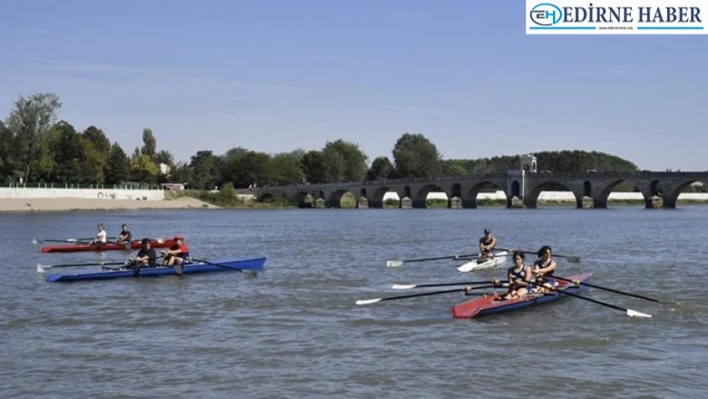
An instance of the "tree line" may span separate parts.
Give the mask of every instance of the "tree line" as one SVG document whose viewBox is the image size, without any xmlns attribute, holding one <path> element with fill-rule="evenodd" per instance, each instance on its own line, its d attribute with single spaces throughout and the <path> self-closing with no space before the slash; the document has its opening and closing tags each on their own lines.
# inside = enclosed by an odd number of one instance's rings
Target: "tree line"
<svg viewBox="0 0 708 399">
<path fill-rule="evenodd" d="M 112 143 L 100 128 L 92 125 L 80 132 L 68 122 L 57 118 L 62 105 L 58 95 L 52 93 L 34 93 L 17 99 L 4 123 L 0 121 L 0 180 L 7 182 L 29 182 L 96 184 L 120 184 L 128 182 L 149 183 L 186 183 L 190 189 L 211 189 L 230 182 L 235 188 L 246 188 L 254 184 L 258 186 L 337 182 L 505 172 L 519 167 L 519 155 L 512 155 L 478 159 L 443 159 L 435 144 L 421 133 L 403 133 L 393 145 L 392 157 L 378 156 L 369 164 L 369 156 L 355 143 L 341 139 L 326 142 L 322 149 L 306 151 L 301 149 L 273 154 L 237 147 L 231 149 L 222 154 L 216 154 L 210 150 L 199 150 L 186 162 L 175 162 L 174 156 L 166 149 L 158 150 L 155 138 L 150 128 L 142 131 L 143 144 L 128 155 L 116 141 Z M 606 153 L 578 151 L 546 151 L 536 153 L 538 170 L 556 172 L 584 172 L 590 169 L 609 171 L 633 172 L 639 169 L 632 162 Z M 168 165 L 170 171 L 165 173 L 159 168 L 160 164 Z"/>
</svg>

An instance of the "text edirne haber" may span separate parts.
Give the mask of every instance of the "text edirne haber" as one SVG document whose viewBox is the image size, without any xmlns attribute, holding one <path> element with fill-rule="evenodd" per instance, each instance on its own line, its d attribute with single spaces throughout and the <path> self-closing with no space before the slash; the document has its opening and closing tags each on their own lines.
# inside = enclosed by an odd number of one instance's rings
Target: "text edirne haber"
<svg viewBox="0 0 708 399">
<path fill-rule="evenodd" d="M 563 22 L 569 23 L 576 22 L 600 23 L 598 22 L 611 23 L 631 23 L 635 22 L 635 17 L 638 13 L 638 23 L 702 23 L 699 7 L 674 7 L 670 6 L 664 7 L 637 7 L 637 14 L 634 13 L 634 7 L 625 6 L 609 7 L 594 7 L 591 2 L 588 7 L 563 7 Z"/>
</svg>

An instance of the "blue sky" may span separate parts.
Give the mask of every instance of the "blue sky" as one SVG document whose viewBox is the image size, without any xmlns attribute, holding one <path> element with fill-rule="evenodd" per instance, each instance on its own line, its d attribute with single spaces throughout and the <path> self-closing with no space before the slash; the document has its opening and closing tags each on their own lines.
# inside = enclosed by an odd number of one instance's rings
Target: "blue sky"
<svg viewBox="0 0 708 399">
<path fill-rule="evenodd" d="M 212 149 L 219 155 L 235 145 L 271 153 L 298 149 L 319 149 L 329 140 L 341 138 L 358 143 L 371 159 L 381 155 L 390 156 L 395 140 L 404 132 L 421 132 L 433 141 L 445 158 L 474 158 L 548 150 L 575 149 L 603 151 L 625 157 L 644 169 L 708 170 L 708 122 L 708 36 L 525 36 L 524 1 L 418 0 L 301 1 L 251 0 L 143 0 L 99 1 L 1 0 L 0 5 L 0 104 L 5 115 L 19 94 L 52 91 L 60 95 L 64 103 L 60 116 L 80 130 L 95 124 L 129 152 L 141 142 L 142 128 L 152 128 L 160 147 L 172 151 L 178 160 L 187 160 L 198 149 Z"/>
</svg>

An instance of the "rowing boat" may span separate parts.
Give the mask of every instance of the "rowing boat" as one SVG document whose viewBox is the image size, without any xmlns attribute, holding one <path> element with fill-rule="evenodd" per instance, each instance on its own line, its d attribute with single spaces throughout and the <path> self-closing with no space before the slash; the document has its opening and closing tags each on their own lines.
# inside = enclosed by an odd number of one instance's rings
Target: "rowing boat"
<svg viewBox="0 0 708 399">
<path fill-rule="evenodd" d="M 510 311 L 550 302 L 555 301 L 563 297 L 571 296 L 553 292 L 555 293 L 535 294 L 528 294 L 524 297 L 505 300 L 500 300 L 501 296 L 497 293 L 481 298 L 468 301 L 457 305 L 452 308 L 452 315 L 456 318 L 467 319 Z M 587 289 L 586 286 L 576 284 L 560 280 L 556 280 L 558 283 L 557 289 L 563 291 L 575 294 L 582 290 Z M 588 282 L 592 273 L 581 273 L 583 274 L 573 275 L 566 277 L 568 279 L 581 282 Z"/>
<path fill-rule="evenodd" d="M 122 244 L 110 243 L 97 245 L 93 245 L 88 243 L 81 243 L 66 245 L 58 245 L 42 247 L 40 252 L 47 253 L 62 253 L 79 252 L 98 251 L 121 250 L 139 250 L 142 246 L 140 240 L 132 240 L 130 246 Z M 151 239 L 151 248 L 167 248 L 174 245 L 174 240 L 170 238 L 171 239 Z"/>
<path fill-rule="evenodd" d="M 137 270 L 133 269 L 120 269 L 90 273 L 54 275 L 49 275 L 46 280 L 48 282 L 69 282 L 91 280 L 100 280 L 135 277 L 147 277 L 168 276 L 177 274 L 176 270 L 172 267 L 166 266 L 160 266 L 156 267 L 145 267 Z M 211 272 L 227 272 L 247 270 L 262 270 L 266 261 L 266 257 L 239 258 L 233 258 L 209 260 L 206 262 L 197 262 L 183 265 L 183 274 L 195 274 Z"/>
<path fill-rule="evenodd" d="M 500 251 L 494 253 L 494 257 L 491 259 L 482 258 L 481 255 L 465 263 L 457 268 L 458 271 L 463 272 L 467 272 L 494 267 L 503 264 L 506 260 L 508 255 L 508 251 Z"/>
</svg>

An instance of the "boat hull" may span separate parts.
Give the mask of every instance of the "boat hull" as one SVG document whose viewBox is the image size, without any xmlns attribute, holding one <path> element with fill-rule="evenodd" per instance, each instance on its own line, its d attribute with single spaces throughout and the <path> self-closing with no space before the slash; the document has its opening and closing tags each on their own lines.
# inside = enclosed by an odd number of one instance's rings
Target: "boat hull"
<svg viewBox="0 0 708 399">
<path fill-rule="evenodd" d="M 138 250 L 142 247 L 141 240 L 132 241 L 129 248 L 122 244 L 104 244 L 100 245 L 80 244 L 60 245 L 42 247 L 41 252 L 46 253 L 61 253 L 84 252 L 120 250 Z M 151 239 L 151 248 L 168 248 L 175 244 L 173 239 Z"/>
<path fill-rule="evenodd" d="M 452 308 L 452 315 L 456 318 L 466 319 L 507 312 L 542 304 L 556 301 L 564 297 L 572 297 L 569 295 L 565 295 L 561 293 L 550 293 L 546 294 L 530 294 L 520 298 L 499 301 L 500 295 L 493 294 L 483 298 L 476 299 L 459 304 Z M 574 294 L 587 289 L 587 287 L 582 285 L 576 286 L 573 283 L 557 280 L 558 284 L 557 288 Z M 588 282 L 592 273 L 581 273 L 583 274 L 567 276 L 566 278 L 572 280 L 577 280 L 581 282 Z"/>
<path fill-rule="evenodd" d="M 176 270 L 171 267 L 164 267 L 152 267 L 140 268 L 136 275 L 136 270 L 115 270 L 90 273 L 70 274 L 61 274 L 49 275 L 46 280 L 48 282 L 69 282 L 93 280 L 105 280 L 121 278 L 150 277 L 168 276 L 177 275 Z M 187 275 L 214 272 L 237 272 L 243 270 L 262 270 L 266 261 L 266 257 L 252 257 L 248 258 L 236 258 L 208 260 L 209 263 L 217 264 L 221 266 L 197 262 L 183 266 L 183 274 Z"/>
<path fill-rule="evenodd" d="M 500 251 L 495 253 L 494 259 L 487 260 L 483 262 L 479 262 L 480 258 L 476 258 L 470 261 L 465 263 L 457 268 L 458 271 L 463 272 L 468 272 L 495 267 L 501 265 L 506 261 L 509 254 L 507 251 Z"/>
</svg>

